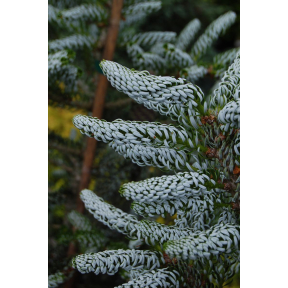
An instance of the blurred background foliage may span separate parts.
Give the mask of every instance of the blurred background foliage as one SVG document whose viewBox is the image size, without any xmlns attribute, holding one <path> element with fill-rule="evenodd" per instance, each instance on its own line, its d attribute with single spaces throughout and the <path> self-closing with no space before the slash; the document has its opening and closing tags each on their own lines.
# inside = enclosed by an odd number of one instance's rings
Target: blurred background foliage
<svg viewBox="0 0 288 288">
<path fill-rule="evenodd" d="M 49 127 L 48 157 L 49 161 L 48 176 L 49 191 L 48 196 L 48 219 L 49 239 L 48 256 L 49 260 L 48 267 L 48 275 L 63 271 L 63 267 L 68 267 L 71 256 L 67 251 L 72 240 L 81 252 L 81 243 L 73 240 L 76 233 L 68 219 L 69 213 L 76 208 L 76 201 L 80 180 L 85 139 L 72 124 L 72 117 L 78 114 L 91 115 L 92 103 L 100 70 L 99 66 L 102 56 L 104 32 L 98 33 L 98 40 L 92 46 L 73 49 L 75 53 L 74 63 L 81 74 L 77 83 L 77 91 L 67 92 L 67 85 L 60 79 L 49 86 L 48 129 Z M 199 35 L 204 32 L 206 27 L 215 19 L 228 11 L 234 11 L 237 15 L 236 23 L 210 47 L 205 55 L 206 61 L 211 61 L 216 54 L 240 46 L 240 1 L 216 0 L 164 0 L 160 10 L 152 13 L 142 20 L 135 23 L 129 28 L 135 32 L 160 31 L 175 31 L 178 35 L 188 22 L 195 18 L 199 19 L 202 25 Z M 95 191 L 108 202 L 127 212 L 132 213 L 129 201 L 120 197 L 118 190 L 121 185 L 130 181 L 137 181 L 154 176 L 160 176 L 165 173 L 154 167 L 140 167 L 114 152 L 109 146 L 99 142 L 97 146 L 89 189 Z M 168 123 L 166 118 L 134 102 L 122 93 L 109 86 L 107 93 L 103 119 L 110 121 L 120 118 L 125 120 L 144 121 L 156 121 Z M 119 273 L 113 276 L 88 274 L 83 275 L 79 274 L 74 280 L 74 287 L 113 287 L 125 282 Z M 100 249 L 127 248 L 129 241 L 124 236 L 105 227 L 88 215 L 86 215 L 93 227 L 104 235 L 107 240 Z M 96 3 L 103 6 L 109 12 L 109 1 L 48 0 L 49 4 L 58 9 L 66 9 L 87 3 Z M 49 21 L 48 32 L 49 42 L 70 35 L 74 28 Z M 130 68 L 134 67 L 126 51 L 126 47 L 122 45 L 120 33 L 113 60 Z M 216 81 L 208 75 L 196 82 L 206 94 Z M 239 274 L 228 287 L 240 287 Z M 167 220 L 159 217 L 157 221 L 165 224 Z M 97 29 L 102 29 L 100 24 Z M 60 284 L 60 288 L 66 284 Z"/>
</svg>

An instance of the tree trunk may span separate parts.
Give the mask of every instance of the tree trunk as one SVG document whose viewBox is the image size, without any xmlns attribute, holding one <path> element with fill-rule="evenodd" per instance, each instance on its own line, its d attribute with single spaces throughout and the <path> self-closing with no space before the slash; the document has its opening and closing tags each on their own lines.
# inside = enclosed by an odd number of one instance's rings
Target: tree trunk
<svg viewBox="0 0 288 288">
<path fill-rule="evenodd" d="M 123 0 L 113 0 L 112 4 L 110 20 L 106 41 L 103 54 L 103 59 L 108 60 L 113 60 L 114 53 L 116 44 L 121 16 L 121 12 L 123 4 Z M 79 192 L 88 187 L 90 180 L 91 173 L 91 169 L 93 162 L 96 149 L 97 141 L 93 138 L 88 138 L 84 155 L 80 185 Z M 92 116 L 101 119 L 102 117 L 104 106 L 106 93 L 108 85 L 108 80 L 104 75 L 100 75 L 98 81 L 93 105 Z M 84 205 L 79 196 L 78 195 L 77 202 L 77 209 L 80 213 L 84 213 Z"/>
</svg>

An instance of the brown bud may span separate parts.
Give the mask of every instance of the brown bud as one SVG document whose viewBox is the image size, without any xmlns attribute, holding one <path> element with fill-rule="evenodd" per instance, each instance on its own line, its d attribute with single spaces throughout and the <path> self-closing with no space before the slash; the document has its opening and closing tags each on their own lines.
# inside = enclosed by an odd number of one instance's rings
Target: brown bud
<svg viewBox="0 0 288 288">
<path fill-rule="evenodd" d="M 201 123 L 205 125 L 208 119 L 208 116 L 205 116 L 201 117 Z"/>
<path fill-rule="evenodd" d="M 163 259 L 164 257 L 165 264 L 171 264 L 172 262 L 168 255 L 168 253 L 167 255 L 164 251 L 163 255 Z"/>
<path fill-rule="evenodd" d="M 172 261 L 173 264 L 177 264 L 178 262 L 179 261 L 175 258 L 173 258 Z"/>
<path fill-rule="evenodd" d="M 213 122 L 217 121 L 216 120 L 216 116 L 212 115 L 208 115 L 210 116 L 205 116 L 201 117 L 201 123 L 205 125 L 206 123 L 210 125 L 214 123 Z"/>
<path fill-rule="evenodd" d="M 205 154 L 207 154 L 205 155 L 209 158 L 213 158 L 216 157 L 217 151 L 217 149 L 213 148 L 208 148 L 208 149 Z"/>
<path fill-rule="evenodd" d="M 214 124 L 212 123 L 216 121 L 216 117 L 214 115 L 210 115 L 208 118 L 207 123 L 211 125 L 212 124 Z"/>
<path fill-rule="evenodd" d="M 240 204 L 236 202 L 231 202 L 231 206 L 233 210 L 240 210 Z"/>
<path fill-rule="evenodd" d="M 232 190 L 232 186 L 231 183 L 225 183 L 224 186 L 224 190 L 228 191 Z"/>
<path fill-rule="evenodd" d="M 219 138 L 223 141 L 226 137 L 226 136 L 221 133 L 216 137 L 215 141 L 216 140 Z"/>
<path fill-rule="evenodd" d="M 211 74 L 213 71 L 213 65 L 212 65 L 208 67 L 207 72 L 209 74 Z"/>
<path fill-rule="evenodd" d="M 233 170 L 233 174 L 235 175 L 240 174 L 240 169 L 236 164 Z"/>
</svg>

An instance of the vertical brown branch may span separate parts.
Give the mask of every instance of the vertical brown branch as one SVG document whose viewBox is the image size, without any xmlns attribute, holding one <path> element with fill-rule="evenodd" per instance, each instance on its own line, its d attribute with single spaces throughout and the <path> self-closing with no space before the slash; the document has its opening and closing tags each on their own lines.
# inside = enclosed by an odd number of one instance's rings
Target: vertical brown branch
<svg viewBox="0 0 288 288">
<path fill-rule="evenodd" d="M 112 4 L 110 20 L 108 31 L 104 48 L 103 55 L 104 60 L 112 60 L 113 58 L 116 44 L 121 16 L 121 12 L 123 4 L 123 0 L 113 0 Z M 90 180 L 91 173 L 91 169 L 93 162 L 96 149 L 97 141 L 92 138 L 88 138 L 84 155 L 80 185 L 79 190 L 80 191 L 88 187 Z M 104 75 L 100 75 L 98 81 L 93 106 L 92 115 L 100 119 L 102 117 L 104 106 L 106 93 L 108 85 L 107 79 Z M 78 196 L 77 201 L 77 211 L 83 214 L 84 208 L 84 204 Z"/>
<path fill-rule="evenodd" d="M 112 60 L 114 55 L 115 48 L 118 35 L 119 25 L 121 17 L 121 12 L 123 4 L 123 0 L 113 0 L 111 10 L 109 26 L 103 53 L 103 58 L 107 60 Z M 79 191 L 80 191 L 88 187 L 90 181 L 91 171 L 92 166 L 96 149 L 97 141 L 92 138 L 87 138 L 86 148 L 84 152 L 84 156 L 81 177 Z M 92 115 L 100 119 L 102 117 L 104 106 L 106 93 L 108 85 L 107 79 L 104 75 L 100 75 L 98 79 L 97 87 L 95 92 L 95 96 L 93 106 Z M 67 257 L 73 257 L 76 251 L 75 243 L 71 242 L 68 250 Z M 77 211 L 83 214 L 84 210 L 84 205 L 78 194 L 77 201 Z M 75 275 L 65 283 L 65 288 L 71 288 L 75 282 L 75 278 L 77 274 L 73 274 Z"/>
</svg>

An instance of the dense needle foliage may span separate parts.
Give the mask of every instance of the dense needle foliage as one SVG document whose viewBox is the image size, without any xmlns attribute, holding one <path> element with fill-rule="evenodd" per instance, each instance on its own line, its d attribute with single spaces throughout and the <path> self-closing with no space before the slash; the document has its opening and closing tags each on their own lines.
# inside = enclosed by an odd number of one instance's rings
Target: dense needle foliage
<svg viewBox="0 0 288 288">
<path fill-rule="evenodd" d="M 103 116 L 111 122 L 84 116 L 74 117 L 73 123 L 84 134 L 109 144 L 107 148 L 100 144 L 89 188 L 124 211 L 109 204 L 89 190 L 81 191 L 81 198 L 89 212 L 99 221 L 131 239 L 130 244 L 117 233 L 111 233 L 103 226 L 73 210 L 65 215 L 66 206 L 73 207 L 71 195 L 77 195 L 81 168 L 84 138 L 72 129 L 68 139 L 53 131 L 49 131 L 49 216 L 53 233 L 57 232 L 57 237 L 51 237 L 49 276 L 49 287 L 56 287 L 70 278 L 74 272 L 66 255 L 68 243 L 74 242 L 82 256 L 73 260 L 73 266 L 83 273 L 92 272 L 112 275 L 119 271 L 123 279 L 129 282 L 118 287 L 174 287 L 178 286 L 197 287 L 222 287 L 239 269 L 239 218 L 240 128 L 239 123 L 240 83 L 239 48 L 233 48 L 210 57 L 211 49 L 219 37 L 229 30 L 237 18 L 234 12 L 226 12 L 205 28 L 198 19 L 193 19 L 178 33 L 170 31 L 145 31 L 141 25 L 147 16 L 161 10 L 161 1 L 125 1 L 123 11 L 115 57 L 116 61 L 143 71 L 131 70 L 115 62 L 105 61 L 100 62 L 104 36 L 109 17 L 109 1 L 49 1 L 49 106 L 62 107 L 88 115 L 91 108 L 97 77 L 94 71 L 105 74 L 113 87 L 124 93 L 118 93 L 110 89 L 111 110 L 107 109 Z M 120 186 L 120 195 L 131 201 L 132 215 L 127 213 L 129 204 L 114 195 Z M 125 100 L 125 94 L 138 104 Z M 115 115 L 128 120 L 114 120 Z M 195 83 L 204 83 L 203 90 L 199 87 Z M 139 221 L 134 212 L 145 219 Z M 146 178 L 154 174 L 162 177 Z M 148 122 L 158 119 L 162 122 Z M 130 160 L 136 164 L 129 165 Z M 113 153 L 113 149 L 120 154 Z"/>
</svg>

